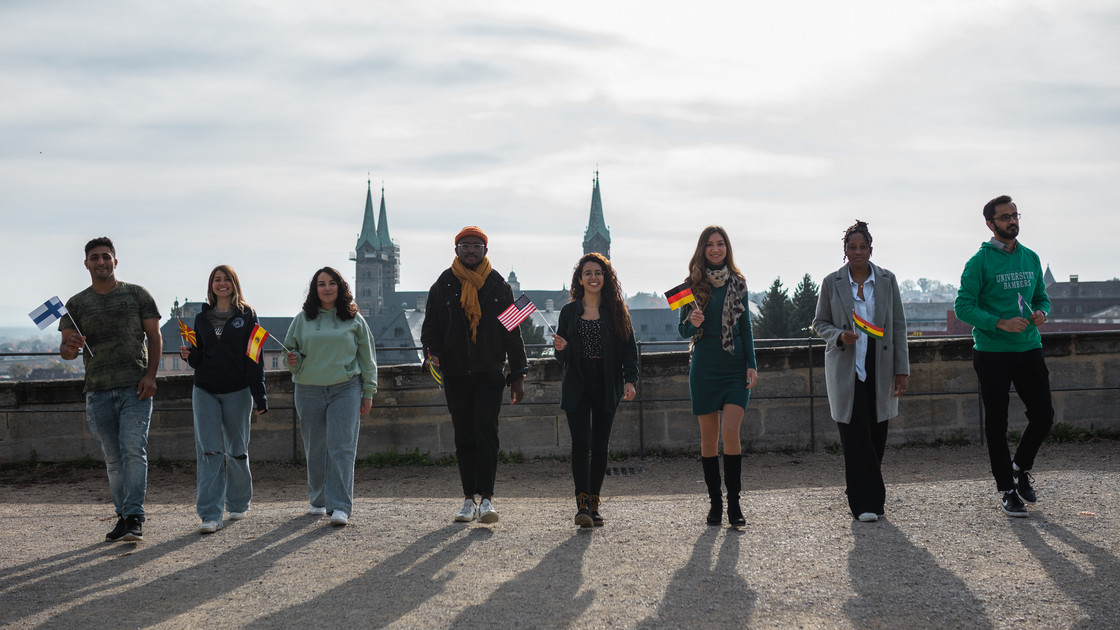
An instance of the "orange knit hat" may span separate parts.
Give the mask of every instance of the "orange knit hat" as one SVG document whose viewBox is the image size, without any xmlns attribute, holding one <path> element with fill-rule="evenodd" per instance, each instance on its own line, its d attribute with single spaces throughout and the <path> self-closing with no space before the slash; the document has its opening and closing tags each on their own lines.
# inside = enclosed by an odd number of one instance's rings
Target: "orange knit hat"
<svg viewBox="0 0 1120 630">
<path fill-rule="evenodd" d="M 488 239 L 481 229 L 475 226 L 466 226 L 455 236 L 455 243 L 456 245 L 463 239 L 467 237 L 476 237 L 482 240 L 484 245 L 488 245 Z"/>
</svg>

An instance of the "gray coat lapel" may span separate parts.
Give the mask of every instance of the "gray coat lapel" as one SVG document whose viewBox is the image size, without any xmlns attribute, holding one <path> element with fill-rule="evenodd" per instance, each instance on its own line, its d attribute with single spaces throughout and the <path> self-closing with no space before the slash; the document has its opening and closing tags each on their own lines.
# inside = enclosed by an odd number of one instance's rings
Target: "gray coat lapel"
<svg viewBox="0 0 1120 630">
<path fill-rule="evenodd" d="M 851 315 L 854 310 L 854 300 L 851 291 L 851 283 L 849 275 L 849 266 L 846 264 L 836 272 L 836 287 L 839 294 L 839 298 L 844 309 L 846 322 L 842 327 L 847 330 L 851 330 L 853 325 Z"/>
</svg>

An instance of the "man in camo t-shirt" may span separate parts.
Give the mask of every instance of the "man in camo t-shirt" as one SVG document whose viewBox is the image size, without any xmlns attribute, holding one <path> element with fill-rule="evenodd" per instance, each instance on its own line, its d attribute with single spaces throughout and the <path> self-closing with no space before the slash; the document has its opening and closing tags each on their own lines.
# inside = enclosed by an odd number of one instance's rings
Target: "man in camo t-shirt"
<svg viewBox="0 0 1120 630">
<path fill-rule="evenodd" d="M 109 237 L 100 237 L 86 243 L 84 264 L 91 277 L 91 286 L 70 298 L 65 305 L 70 315 L 59 322 L 62 339 L 59 356 L 67 360 L 75 359 L 84 346 L 85 388 L 88 427 L 101 444 L 106 464 L 111 495 L 118 519 L 115 528 L 105 536 L 109 542 L 142 540 L 147 474 L 146 448 L 152 409 L 152 398 L 156 390 L 155 377 L 162 349 L 158 309 L 150 293 L 142 287 L 118 281 L 115 277 L 115 250 Z M 77 333 L 75 323 L 84 335 Z"/>
</svg>

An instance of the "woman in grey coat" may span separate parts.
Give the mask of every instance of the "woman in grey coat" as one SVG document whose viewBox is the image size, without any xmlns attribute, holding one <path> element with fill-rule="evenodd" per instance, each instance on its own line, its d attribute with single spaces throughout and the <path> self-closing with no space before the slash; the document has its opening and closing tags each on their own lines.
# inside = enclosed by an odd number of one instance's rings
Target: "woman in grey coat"
<svg viewBox="0 0 1120 630">
<path fill-rule="evenodd" d="M 885 487 L 881 472 L 881 464 L 887 439 L 888 420 L 898 415 L 898 399 L 906 390 L 909 371 L 906 324 L 897 280 L 893 273 L 870 263 L 872 238 L 864 221 L 857 221 L 844 232 L 843 242 L 846 264 L 822 281 L 812 329 L 826 342 L 825 363 L 826 384 L 832 417 L 837 422 L 845 459 L 846 494 L 853 517 L 865 522 L 873 522 L 884 515 Z"/>
</svg>

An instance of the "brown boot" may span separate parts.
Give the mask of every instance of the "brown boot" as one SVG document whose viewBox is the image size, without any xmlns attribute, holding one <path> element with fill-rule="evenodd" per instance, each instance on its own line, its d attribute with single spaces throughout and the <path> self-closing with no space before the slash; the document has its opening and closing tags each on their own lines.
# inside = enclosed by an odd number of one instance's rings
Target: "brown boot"
<svg viewBox="0 0 1120 630">
<path fill-rule="evenodd" d="M 604 525 L 605 521 L 599 512 L 599 509 L 601 502 L 599 495 L 590 495 L 590 503 L 589 507 L 591 516 L 594 526 L 599 527 Z"/>
<path fill-rule="evenodd" d="M 577 512 L 574 518 L 575 524 L 582 528 L 589 528 L 593 526 L 593 522 L 589 508 L 589 495 L 585 493 L 580 493 L 576 496 L 577 502 Z"/>
</svg>

